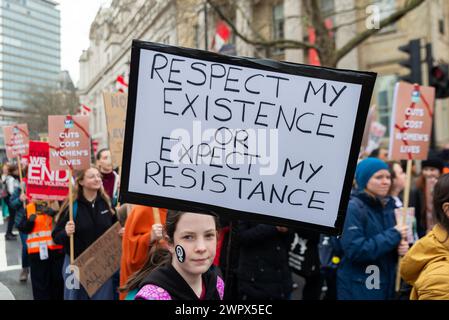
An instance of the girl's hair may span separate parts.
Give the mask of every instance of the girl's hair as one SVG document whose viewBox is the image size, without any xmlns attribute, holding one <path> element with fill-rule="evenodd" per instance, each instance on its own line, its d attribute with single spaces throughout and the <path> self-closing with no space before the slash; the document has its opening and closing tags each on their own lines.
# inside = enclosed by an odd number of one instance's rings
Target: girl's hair
<svg viewBox="0 0 449 320">
<path fill-rule="evenodd" d="M 426 179 L 424 175 L 421 173 L 416 180 L 416 189 L 423 194 L 423 201 L 421 204 L 420 221 L 421 225 L 426 226 L 427 229 L 426 210 L 426 203 L 428 202 L 427 195 Z"/>
<path fill-rule="evenodd" d="M 147 260 L 141 269 L 130 277 L 125 285 L 118 290 L 121 292 L 128 292 L 139 288 L 143 280 L 154 270 L 159 267 L 170 264 L 172 259 L 171 254 L 166 246 L 157 242 L 150 248 Z M 188 212 L 184 211 L 170 210 L 170 208 L 167 213 L 166 221 L 164 227 L 164 229 L 167 241 L 172 244 L 174 240 L 174 235 L 178 223 L 182 215 Z M 218 217 L 214 214 L 210 213 L 194 212 L 198 214 L 204 214 L 212 216 L 214 219 L 217 232 L 219 227 Z"/>
<path fill-rule="evenodd" d="M 18 171 L 18 165 L 14 163 L 13 164 L 9 164 L 8 167 L 8 171 L 9 175 L 14 175 L 14 172 L 17 171 Z"/>
<path fill-rule="evenodd" d="M 109 150 L 108 148 L 103 148 L 99 150 L 96 155 L 96 160 L 100 160 L 101 156 L 102 153 L 106 151 L 110 151 Z"/>
<path fill-rule="evenodd" d="M 73 201 L 78 200 L 83 194 L 83 188 L 80 183 L 84 178 L 87 171 L 91 169 L 94 169 L 100 172 L 96 166 L 91 165 L 90 167 L 84 170 L 78 171 L 75 180 L 75 185 L 72 192 L 73 196 Z M 109 197 L 104 190 L 102 185 L 99 190 L 100 197 L 105 201 L 111 213 L 114 214 L 114 211 L 111 206 L 111 202 Z M 58 213 L 55 218 L 56 223 L 59 220 L 63 213 L 69 206 L 69 199 L 68 197 L 63 203 Z M 70 180 L 69 183 L 73 183 Z"/>
<path fill-rule="evenodd" d="M 437 222 L 449 233 L 449 217 L 445 213 L 442 207 L 444 203 L 449 202 L 449 174 L 444 174 L 446 175 L 441 176 L 437 182 L 434 188 L 433 194 L 434 216 Z"/>
<path fill-rule="evenodd" d="M 391 182 L 388 194 L 390 195 L 391 194 L 394 187 L 394 181 L 397 177 L 395 172 L 394 169 L 394 165 L 396 164 L 400 166 L 401 166 L 399 162 L 397 161 L 389 161 L 387 162 L 391 178 Z"/>
</svg>

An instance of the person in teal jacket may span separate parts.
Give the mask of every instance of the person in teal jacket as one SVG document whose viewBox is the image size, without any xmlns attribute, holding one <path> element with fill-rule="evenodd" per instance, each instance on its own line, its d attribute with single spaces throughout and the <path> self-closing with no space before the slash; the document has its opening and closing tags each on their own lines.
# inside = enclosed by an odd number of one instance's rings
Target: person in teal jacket
<svg viewBox="0 0 449 320">
<path fill-rule="evenodd" d="M 388 194 L 391 183 L 391 179 L 387 164 L 382 160 L 375 158 L 367 158 L 358 164 L 355 176 L 358 189 L 353 195 L 349 203 L 343 231 L 340 241 L 343 252 L 342 260 L 337 273 L 337 299 L 342 300 L 385 300 L 394 299 L 398 254 L 403 255 L 408 251 L 408 244 L 406 240 L 407 227 L 396 223 L 394 213 L 394 201 Z"/>
</svg>

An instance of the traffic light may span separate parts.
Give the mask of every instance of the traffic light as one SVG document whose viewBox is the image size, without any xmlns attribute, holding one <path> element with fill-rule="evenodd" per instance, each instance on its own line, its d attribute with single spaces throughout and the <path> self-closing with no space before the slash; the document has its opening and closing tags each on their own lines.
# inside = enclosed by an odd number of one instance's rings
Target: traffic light
<svg viewBox="0 0 449 320">
<path fill-rule="evenodd" d="M 449 97 L 449 77 L 448 79 L 449 72 L 449 68 L 448 64 L 440 64 L 432 67 L 429 76 L 429 85 L 435 87 L 435 98 L 445 98 Z"/>
<path fill-rule="evenodd" d="M 406 68 L 410 69 L 410 73 L 405 76 L 399 77 L 399 79 L 410 83 L 415 83 L 422 84 L 421 61 L 421 56 L 420 39 L 413 39 L 407 44 L 399 47 L 399 50 L 408 54 L 410 56 L 405 60 L 400 61 L 399 64 Z"/>
</svg>

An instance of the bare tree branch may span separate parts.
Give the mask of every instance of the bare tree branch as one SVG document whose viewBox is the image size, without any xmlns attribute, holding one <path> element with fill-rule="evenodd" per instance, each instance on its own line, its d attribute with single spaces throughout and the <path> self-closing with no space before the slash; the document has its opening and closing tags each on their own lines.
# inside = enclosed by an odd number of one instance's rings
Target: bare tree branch
<svg viewBox="0 0 449 320">
<path fill-rule="evenodd" d="M 235 25 L 234 22 L 229 19 L 222 11 L 216 3 L 212 0 L 205 0 L 215 11 L 219 16 L 222 19 L 228 24 L 233 31 L 236 36 L 240 38 L 247 43 L 251 44 L 255 46 L 269 47 L 273 47 L 281 49 L 294 48 L 299 49 L 297 48 L 309 49 L 313 48 L 319 51 L 318 47 L 307 42 L 300 41 L 288 39 L 283 39 L 267 41 L 251 39 L 240 32 Z"/>
<path fill-rule="evenodd" d="M 335 52 L 334 56 L 330 59 L 329 64 L 330 66 L 334 66 L 347 54 L 353 49 L 359 45 L 370 37 L 377 33 L 383 28 L 398 21 L 402 18 L 407 14 L 425 2 L 425 0 L 408 0 L 402 8 L 397 11 L 381 21 L 378 29 L 369 29 L 357 35 L 349 41 L 342 47 Z"/>
</svg>

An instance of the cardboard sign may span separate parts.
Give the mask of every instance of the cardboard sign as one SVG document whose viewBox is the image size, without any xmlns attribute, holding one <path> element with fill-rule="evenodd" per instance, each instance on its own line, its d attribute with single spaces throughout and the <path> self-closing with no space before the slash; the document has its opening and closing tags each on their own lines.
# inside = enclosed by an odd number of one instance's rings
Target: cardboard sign
<svg viewBox="0 0 449 320">
<path fill-rule="evenodd" d="M 375 115 L 376 105 L 372 105 L 369 110 L 365 125 L 362 141 L 361 146 L 361 152 L 367 153 L 366 150 L 366 149 L 368 145 L 370 130 L 372 122 L 375 120 Z"/>
<path fill-rule="evenodd" d="M 372 91 L 376 75 L 372 73 L 333 69 L 263 60 L 230 57 L 202 51 L 135 41 L 133 43 L 121 187 L 122 202 L 177 209 L 210 211 L 232 215 L 239 219 L 251 217 L 262 222 L 300 226 L 331 233 L 338 233 L 342 227 Z"/>
<path fill-rule="evenodd" d="M 371 123 L 368 140 L 368 143 L 365 150 L 366 153 L 369 154 L 374 150 L 378 148 L 379 148 L 382 139 L 385 135 L 386 131 L 387 128 L 382 124 L 376 121 Z"/>
<path fill-rule="evenodd" d="M 91 151 L 89 129 L 89 118 L 86 116 L 72 116 L 49 116 L 48 119 L 49 139 L 50 153 L 50 166 L 51 170 L 64 170 L 68 169 L 75 170 L 80 170 L 89 168 L 91 161 Z"/>
<path fill-rule="evenodd" d="M 3 129 L 6 153 L 8 159 L 13 159 L 19 156 L 23 156 L 28 155 L 29 149 L 29 133 L 27 124 L 18 124 L 16 125 L 8 126 L 4 126 Z"/>
<path fill-rule="evenodd" d="M 30 141 L 29 154 L 29 163 L 27 177 L 27 184 L 26 193 L 28 198 L 34 200 L 66 200 L 68 193 L 68 181 L 69 175 L 66 170 L 51 171 L 49 167 L 49 144 L 45 142 Z"/>
<path fill-rule="evenodd" d="M 81 254 L 75 260 L 73 264 L 79 268 L 80 283 L 91 298 L 97 291 L 120 267 L 121 251 L 121 239 L 118 233 L 121 228 L 119 222 L 117 222 Z"/>
<path fill-rule="evenodd" d="M 415 214 L 415 208 L 411 207 L 409 207 L 405 213 L 404 208 L 396 208 L 395 211 L 395 215 L 397 223 L 402 223 L 404 220 L 404 214 L 405 216 L 405 224 L 407 225 L 408 229 L 407 235 L 407 239 L 406 239 L 409 244 L 414 243 L 418 240 L 417 229 L 416 219 Z"/>
<path fill-rule="evenodd" d="M 391 122 L 391 133 L 389 151 L 389 157 L 393 160 L 423 160 L 427 159 L 431 136 L 432 119 L 435 96 L 435 89 L 432 87 L 427 87 L 401 82 L 396 84 L 394 98 Z"/>
<path fill-rule="evenodd" d="M 127 94 L 123 93 L 117 93 L 115 94 L 104 92 L 103 95 L 105 110 L 108 132 L 109 148 L 111 152 L 112 162 L 115 167 L 121 166 L 122 162 L 123 148 L 125 128 L 127 101 Z"/>
</svg>

